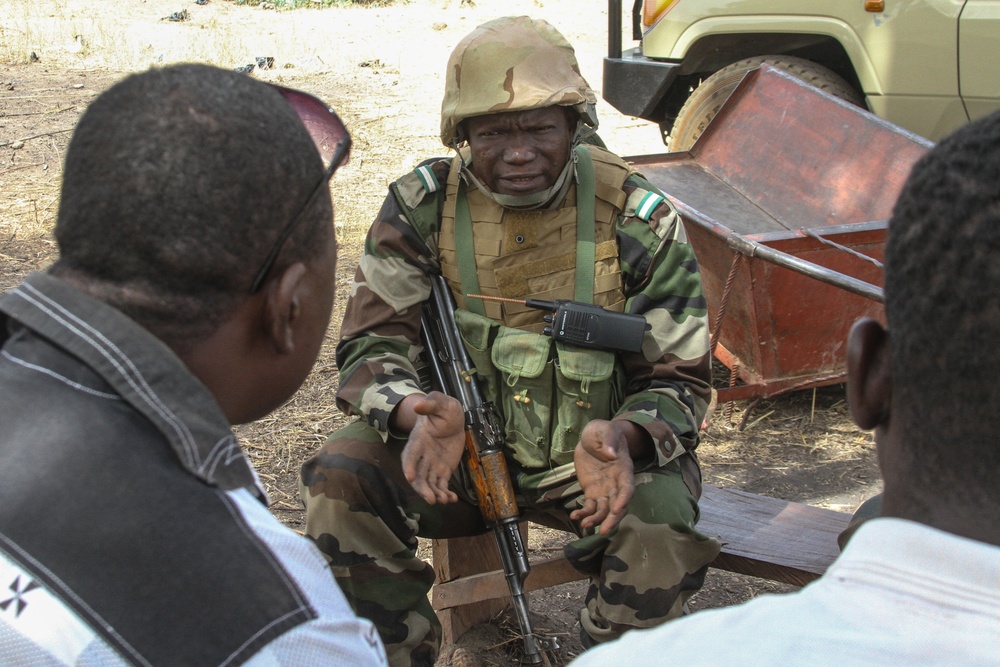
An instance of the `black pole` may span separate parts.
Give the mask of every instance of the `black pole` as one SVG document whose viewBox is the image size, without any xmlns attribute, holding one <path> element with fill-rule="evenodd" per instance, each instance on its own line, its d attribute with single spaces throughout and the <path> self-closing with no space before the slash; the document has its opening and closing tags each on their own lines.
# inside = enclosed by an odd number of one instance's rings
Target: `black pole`
<svg viewBox="0 0 1000 667">
<path fill-rule="evenodd" d="M 642 41 L 642 33 L 640 17 L 642 4 L 642 0 L 635 0 L 632 11 L 632 37 L 634 41 Z"/>
<path fill-rule="evenodd" d="M 608 0 L 608 58 L 615 59 L 620 59 L 622 55 L 622 40 L 621 36 L 622 28 L 622 22 L 621 18 L 622 8 L 621 0 Z"/>
</svg>

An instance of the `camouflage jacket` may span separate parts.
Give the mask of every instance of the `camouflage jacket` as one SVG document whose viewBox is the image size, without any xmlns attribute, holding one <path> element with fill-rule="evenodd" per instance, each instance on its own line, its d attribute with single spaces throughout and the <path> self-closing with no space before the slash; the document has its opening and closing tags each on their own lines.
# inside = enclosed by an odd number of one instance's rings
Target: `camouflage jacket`
<svg viewBox="0 0 1000 667">
<path fill-rule="evenodd" d="M 649 432 L 656 450 L 656 465 L 662 465 L 695 448 L 710 398 L 710 362 L 707 309 L 696 260 L 677 212 L 664 200 L 644 219 L 635 213 L 639 198 L 629 196 L 615 227 L 627 311 L 646 315 L 661 356 L 651 360 L 640 354 L 620 354 L 627 380 L 624 403 L 613 418 L 630 420 Z M 407 394 L 422 392 L 415 367 L 423 350 L 420 340 L 421 305 L 431 293 L 427 273 L 438 270 L 437 235 L 441 227 L 420 230 L 391 191 L 370 229 L 350 293 L 336 355 L 341 377 L 336 402 L 344 414 L 358 416 L 387 438 L 390 413 Z M 446 182 L 450 159 L 441 157 L 421 164 L 424 179 L 429 168 L 440 183 Z M 654 188 L 638 174 L 631 174 L 622 187 L 626 195 Z M 412 193 L 417 172 L 412 172 L 392 186 Z M 440 192 L 428 193 L 418 187 L 417 199 L 431 197 L 443 200 Z"/>
</svg>

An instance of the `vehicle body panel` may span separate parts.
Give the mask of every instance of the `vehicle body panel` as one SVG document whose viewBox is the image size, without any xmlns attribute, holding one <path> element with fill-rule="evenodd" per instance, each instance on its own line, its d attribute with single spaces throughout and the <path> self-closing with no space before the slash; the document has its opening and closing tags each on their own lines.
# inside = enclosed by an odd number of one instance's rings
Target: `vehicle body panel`
<svg viewBox="0 0 1000 667">
<path fill-rule="evenodd" d="M 828 67 L 865 94 L 869 110 L 923 136 L 936 140 L 970 120 L 1000 107 L 1000 50 L 997 46 L 1000 29 L 1000 0 L 885 0 L 884 12 L 868 12 L 863 1 L 793 0 L 677 0 L 650 26 L 643 26 L 641 44 L 627 56 L 635 62 L 644 59 L 677 68 L 668 84 L 643 106 L 647 119 L 663 123 L 663 105 L 657 102 L 672 95 L 674 112 L 696 83 L 729 64 L 745 58 L 764 55 L 795 55 Z M 610 88 L 619 102 L 625 96 L 611 83 Z M 605 98 L 621 110 L 615 99 Z"/>
<path fill-rule="evenodd" d="M 959 72 L 960 89 L 970 119 L 981 117 L 997 108 L 997 101 L 1000 97 L 1000 17 L 1000 0 L 969 0 L 962 13 L 959 31 L 960 65 Z"/>
</svg>

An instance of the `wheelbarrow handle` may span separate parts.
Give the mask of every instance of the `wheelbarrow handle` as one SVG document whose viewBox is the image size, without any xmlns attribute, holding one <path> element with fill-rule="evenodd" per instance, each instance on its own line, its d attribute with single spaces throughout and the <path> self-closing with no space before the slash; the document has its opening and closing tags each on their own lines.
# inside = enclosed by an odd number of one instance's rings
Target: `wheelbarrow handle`
<svg viewBox="0 0 1000 667">
<path fill-rule="evenodd" d="M 749 257 L 757 257 L 822 282 L 826 283 L 880 303 L 884 303 L 883 289 L 874 285 L 761 244 L 738 234 L 730 234 L 727 239 L 727 245 L 733 250 Z"/>
</svg>

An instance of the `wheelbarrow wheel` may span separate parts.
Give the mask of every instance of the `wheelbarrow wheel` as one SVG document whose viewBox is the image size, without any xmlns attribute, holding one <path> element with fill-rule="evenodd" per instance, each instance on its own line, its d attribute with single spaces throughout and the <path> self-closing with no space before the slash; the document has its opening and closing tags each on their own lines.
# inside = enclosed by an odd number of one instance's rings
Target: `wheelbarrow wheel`
<svg viewBox="0 0 1000 667">
<path fill-rule="evenodd" d="M 834 72 L 811 61 L 796 57 L 771 55 L 751 57 L 731 64 L 704 79 L 691 94 L 681 109 L 670 132 L 668 146 L 671 151 L 688 150 L 700 136 L 746 73 L 766 63 L 784 71 L 824 91 L 853 104 L 864 106 L 864 95 Z"/>
</svg>

